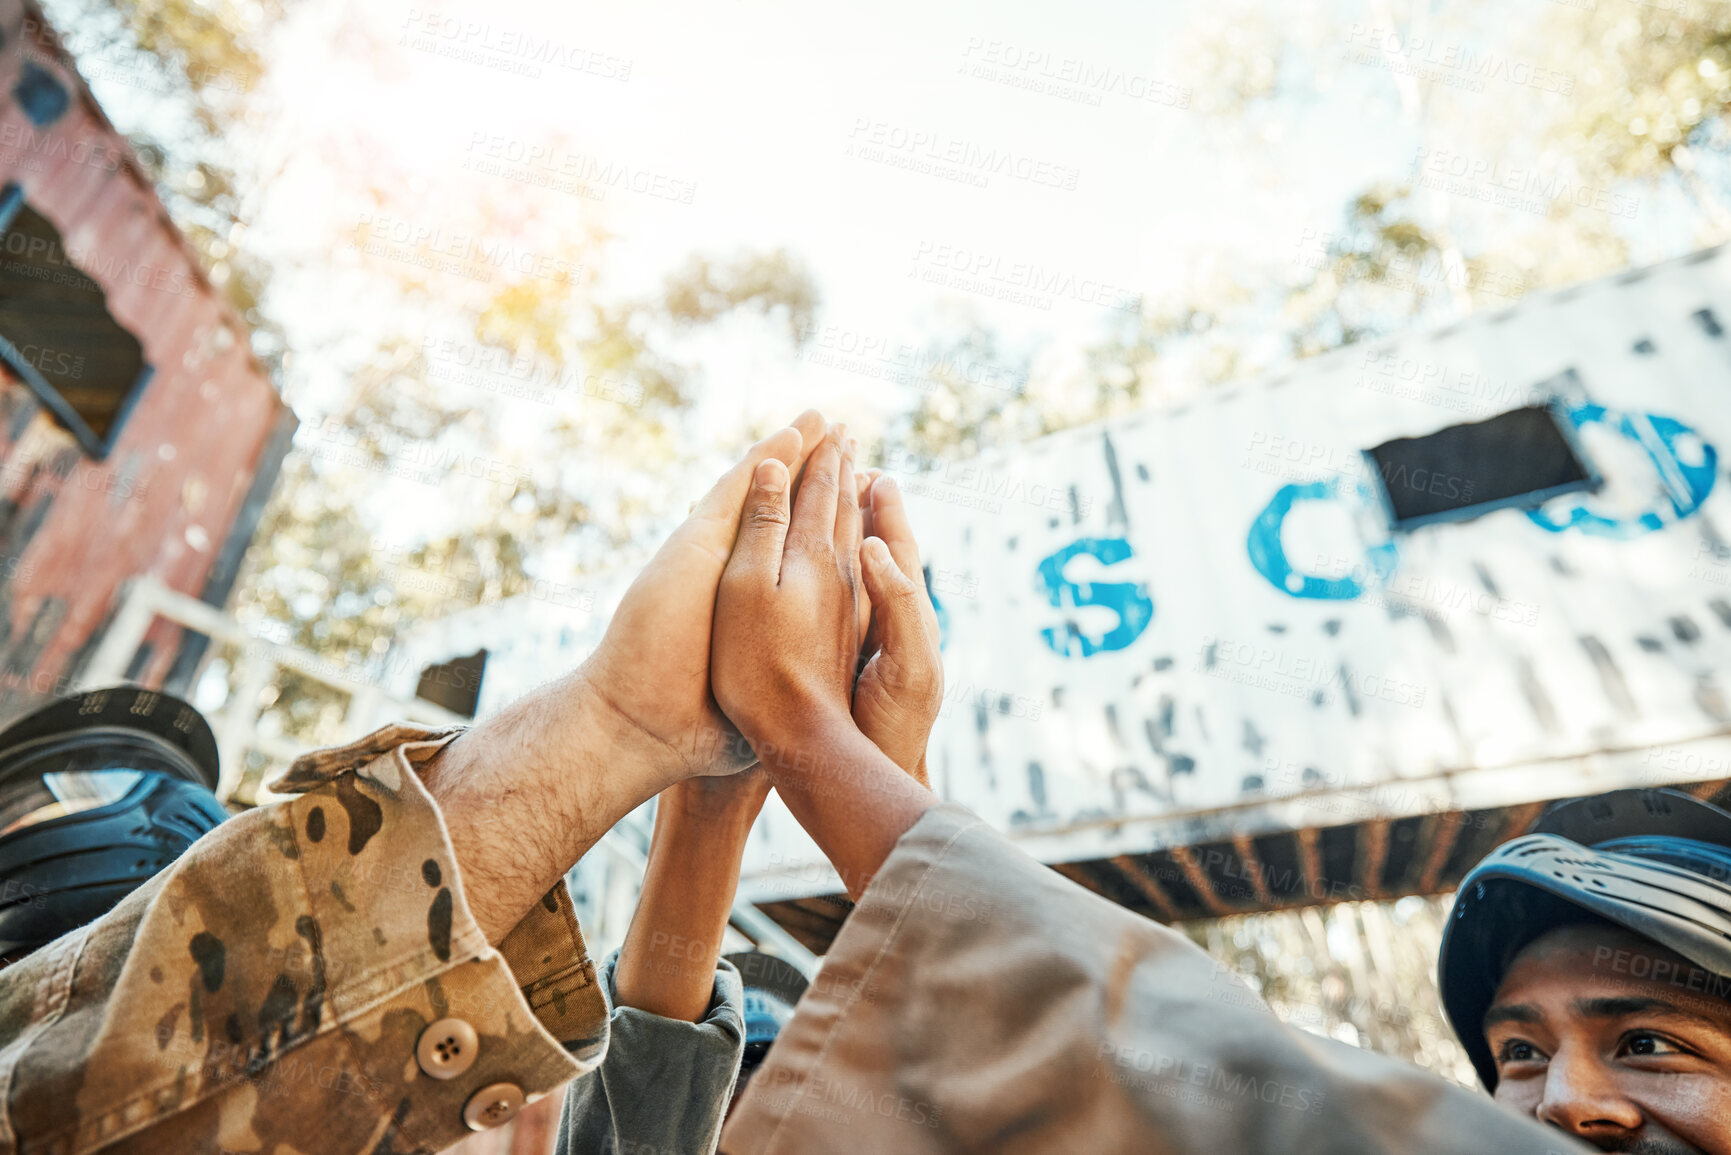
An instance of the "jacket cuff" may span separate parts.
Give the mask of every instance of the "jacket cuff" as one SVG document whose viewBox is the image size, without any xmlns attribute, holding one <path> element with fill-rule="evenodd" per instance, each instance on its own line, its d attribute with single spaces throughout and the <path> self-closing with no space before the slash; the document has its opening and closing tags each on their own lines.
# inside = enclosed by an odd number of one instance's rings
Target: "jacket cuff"
<svg viewBox="0 0 1731 1155">
<path fill-rule="evenodd" d="M 575 1082 L 564 1098 L 559 1152 L 676 1152 L 685 1155 L 705 1155 L 715 1149 L 744 1051 L 743 986 L 738 971 L 725 960 L 718 961 L 711 1001 L 703 1017 L 695 1022 L 669 1018 L 618 1003 L 614 979 L 617 950 L 600 967 L 601 986 L 612 1009 L 607 1057 L 595 1074 Z"/>
<path fill-rule="evenodd" d="M 536 1020 L 586 1071 L 599 1062 L 606 1042 L 608 1006 L 587 950 L 568 890 L 561 879 L 508 933 L 496 948 Z M 269 788 L 283 794 L 304 794 L 336 782 L 344 774 L 372 775 L 375 767 L 387 771 L 393 753 L 403 762 L 398 775 L 434 816 L 446 860 L 452 857 L 442 815 L 419 779 L 423 768 L 467 727 L 429 728 L 400 723 L 388 725 L 350 745 L 311 752 L 296 760 Z M 452 926 L 464 925 L 480 937 L 453 868 L 454 900 L 462 915 Z"/>
<path fill-rule="evenodd" d="M 641 1023 L 643 1032 L 662 1032 L 669 1041 L 689 1033 L 713 1034 L 742 1054 L 744 1045 L 744 987 L 738 969 L 726 959 L 718 959 L 711 999 L 702 1017 L 695 1022 L 673 1019 L 619 1003 L 616 985 L 616 974 L 620 951 L 615 949 L 597 968 L 598 984 L 606 1000 L 612 1025 L 626 1020 Z"/>
<path fill-rule="evenodd" d="M 389 1105 L 396 1147 L 441 1149 L 468 1133 L 506 1123 L 518 1110 L 599 1064 L 607 1041 L 607 1009 L 564 882 L 557 882 L 494 950 L 474 920 L 440 810 L 418 776 L 422 768 L 462 730 L 393 725 L 348 746 L 314 752 L 298 759 L 272 789 L 297 796 L 285 802 L 280 823 L 303 848 L 297 859 L 312 917 L 323 930 L 330 1016 L 362 1056 L 360 1069 L 375 1099 Z M 435 1035 L 466 1041 L 465 1026 L 474 1033 L 475 1049 L 441 1068 Z"/>
</svg>

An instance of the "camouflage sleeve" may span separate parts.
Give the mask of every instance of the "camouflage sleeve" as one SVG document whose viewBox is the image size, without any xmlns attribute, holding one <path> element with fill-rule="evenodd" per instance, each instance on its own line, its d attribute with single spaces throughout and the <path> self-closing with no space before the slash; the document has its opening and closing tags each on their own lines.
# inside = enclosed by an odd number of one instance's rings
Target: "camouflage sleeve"
<svg viewBox="0 0 1731 1155">
<path fill-rule="evenodd" d="M 607 1038 L 607 1010 L 562 882 L 494 949 L 488 945 L 470 913 L 440 813 L 415 771 L 455 734 L 396 725 L 350 747 L 308 755 L 276 787 L 300 796 L 242 814 L 222 825 L 104 917 L 0 973 L 0 1153 L 219 1151 L 255 1153 L 433 1152 L 512 1117 L 520 1107 L 598 1065 Z"/>
</svg>

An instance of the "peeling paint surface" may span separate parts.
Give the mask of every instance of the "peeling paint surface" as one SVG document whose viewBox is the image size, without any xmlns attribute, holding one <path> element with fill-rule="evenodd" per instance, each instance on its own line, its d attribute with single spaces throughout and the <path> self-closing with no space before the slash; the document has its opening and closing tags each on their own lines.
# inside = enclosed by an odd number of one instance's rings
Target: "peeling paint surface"
<svg viewBox="0 0 1731 1155">
<path fill-rule="evenodd" d="M 1610 280 L 1520 303 L 1502 324 L 1486 313 L 1447 332 L 1354 347 L 1304 365 L 1283 380 L 1054 436 L 935 475 L 900 475 L 931 571 L 955 576 L 944 599 L 946 702 L 928 757 L 934 783 L 1052 863 L 1098 862 L 1206 841 L 1514 805 L 1618 785 L 1692 776 L 1653 753 L 1714 741 L 1727 722 L 1719 672 L 1731 659 L 1731 504 L 1718 447 L 1731 445 L 1731 256 L 1714 249 L 1624 285 Z M 1364 449 L 1549 400 L 1565 412 L 1602 484 L 1597 490 L 1395 532 L 1363 466 Z M 783 810 L 768 811 L 747 862 L 745 895 L 764 901 L 789 898 L 821 859 Z M 1049 493 L 1082 511 L 1078 519 L 1050 517 Z M 1428 847 L 1413 850 L 1415 879 Z"/>
<path fill-rule="evenodd" d="M 52 223 L 75 267 L 101 286 L 109 315 L 141 343 L 152 374 L 118 427 L 118 439 L 101 460 L 89 456 L 13 373 L 0 367 L 0 722 L 67 688 L 102 635 L 126 579 L 147 573 L 192 596 L 205 596 L 274 438 L 286 437 L 293 419 L 250 350 L 242 323 L 204 278 L 195 256 L 168 218 L 126 141 L 106 120 L 35 6 L 0 0 L 0 154 L 0 183 L 21 185 L 26 205 Z M 161 685 L 182 645 L 180 628 L 158 621 L 129 674 L 147 685 Z M 26 109 L 16 92 L 26 72 L 39 98 Z"/>
</svg>

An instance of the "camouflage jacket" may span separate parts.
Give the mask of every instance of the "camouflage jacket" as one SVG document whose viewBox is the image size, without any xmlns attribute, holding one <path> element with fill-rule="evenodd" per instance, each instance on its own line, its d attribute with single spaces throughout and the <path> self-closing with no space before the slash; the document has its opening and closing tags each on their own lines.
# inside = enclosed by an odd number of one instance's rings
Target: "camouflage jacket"
<svg viewBox="0 0 1731 1155">
<path fill-rule="evenodd" d="M 557 886 L 493 949 L 471 916 L 440 813 L 416 772 L 453 734 L 395 725 L 350 746 L 312 754 L 297 761 L 274 788 L 299 797 L 240 814 L 212 832 L 101 919 L 50 944 L 0 974 L 0 1155 L 89 1152 L 253 1152 L 292 1155 L 433 1152 L 512 1117 L 522 1106 L 596 1066 L 605 1047 L 608 1013 L 563 884 Z"/>
</svg>

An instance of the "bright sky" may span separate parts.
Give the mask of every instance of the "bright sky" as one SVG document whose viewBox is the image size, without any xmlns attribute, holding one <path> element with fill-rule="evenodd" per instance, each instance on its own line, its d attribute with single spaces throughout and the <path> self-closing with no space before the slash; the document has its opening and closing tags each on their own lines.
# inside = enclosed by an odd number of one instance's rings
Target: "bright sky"
<svg viewBox="0 0 1731 1155">
<path fill-rule="evenodd" d="M 351 225 L 361 206 L 343 191 L 357 172 L 429 198 L 476 178 L 475 162 L 499 166 L 485 177 L 505 197 L 530 173 L 557 180 L 613 164 L 629 174 L 599 201 L 571 196 L 572 216 L 599 220 L 619 237 L 610 274 L 650 283 L 691 253 L 787 246 L 813 268 L 825 302 L 821 319 L 843 341 L 920 344 L 941 309 L 971 308 L 1017 342 L 1084 341 L 1136 293 L 1169 298 L 1207 266 L 1287 261 L 1303 229 L 1334 227 L 1345 199 L 1377 176 L 1398 176 L 1413 163 L 1392 83 L 1374 69 L 1349 69 L 1319 97 L 1287 106 L 1267 140 L 1243 126 L 1187 109 L 1186 30 L 1205 9 L 1167 3 L 944 5 L 892 2 L 840 16 L 791 3 L 621 5 L 606 9 L 506 0 L 482 5 L 378 5 L 353 13 L 329 4 L 299 16 L 279 48 L 272 83 L 284 99 L 271 147 L 286 159 L 253 242 L 295 248 L 304 237 Z M 910 403 L 906 391 L 851 373 L 810 365 L 751 368 L 749 387 L 714 399 L 724 411 L 790 411 L 811 400 L 842 409 L 897 410 Z M 282 302 L 291 325 L 353 324 L 352 313 L 333 314 L 322 287 Z M 978 284 L 1017 292 L 1027 268 L 1066 287 L 1031 304 L 993 301 Z M 1073 76 L 1067 97 L 1026 87 Z M 411 223 L 437 228 L 438 211 L 425 209 Z M 550 42 L 563 66 L 539 51 Z"/>
<path fill-rule="evenodd" d="M 535 195 L 567 208 L 571 232 L 597 226 L 612 233 L 604 296 L 648 288 L 694 254 L 785 247 L 812 270 L 821 295 L 820 339 L 804 361 L 724 335 L 701 350 L 711 386 L 690 423 L 715 447 L 730 448 L 744 431 L 811 405 L 869 428 L 915 404 L 912 388 L 823 361 L 822 349 L 865 350 L 864 364 L 979 317 L 1016 349 L 1084 347 L 1136 300 L 1181 301 L 1189 287 L 1218 278 L 1299 279 L 1302 238 L 1340 228 L 1348 198 L 1378 183 L 1410 178 L 1421 147 L 1544 173 L 1555 165 L 1533 144 L 1488 156 L 1485 128 L 1536 122 L 1559 95 L 1495 80 L 1474 92 L 1445 70 L 1424 129 L 1403 111 L 1401 91 L 1380 50 L 1396 20 L 1387 0 L 1224 0 L 1220 3 L 934 4 L 892 0 L 847 13 L 779 0 L 716 4 L 679 0 L 600 7 L 525 0 L 414 5 L 303 0 L 276 35 L 257 138 L 236 143 L 260 155 L 264 194 L 244 244 L 277 264 L 271 303 L 298 358 L 289 397 L 305 417 L 320 415 L 348 391 L 348 374 L 379 331 L 427 322 L 395 315 L 352 260 L 330 260 L 332 244 L 367 219 L 452 244 L 480 199 L 521 204 L 529 181 L 568 189 Z M 1433 28 L 1425 14 L 1403 34 L 1438 58 L 1464 43 L 1529 64 L 1538 22 L 1559 10 L 1544 0 L 1439 10 L 1472 31 Z M 1220 68 L 1245 70 L 1280 54 L 1281 94 L 1244 114 L 1211 115 L 1201 106 Z M 156 94 L 93 78 L 93 88 L 123 128 L 152 115 Z M 1491 209 L 1434 194 L 1468 237 L 1506 226 Z M 494 419 L 507 431 L 546 422 L 545 406 L 512 401 Z M 1691 247 L 1684 235 L 1659 238 L 1637 257 L 1647 261 Z M 1666 220 L 1693 219 L 1644 207 L 1638 227 L 1657 238 Z M 435 337 L 460 329 L 465 318 L 450 316 Z"/>
</svg>

